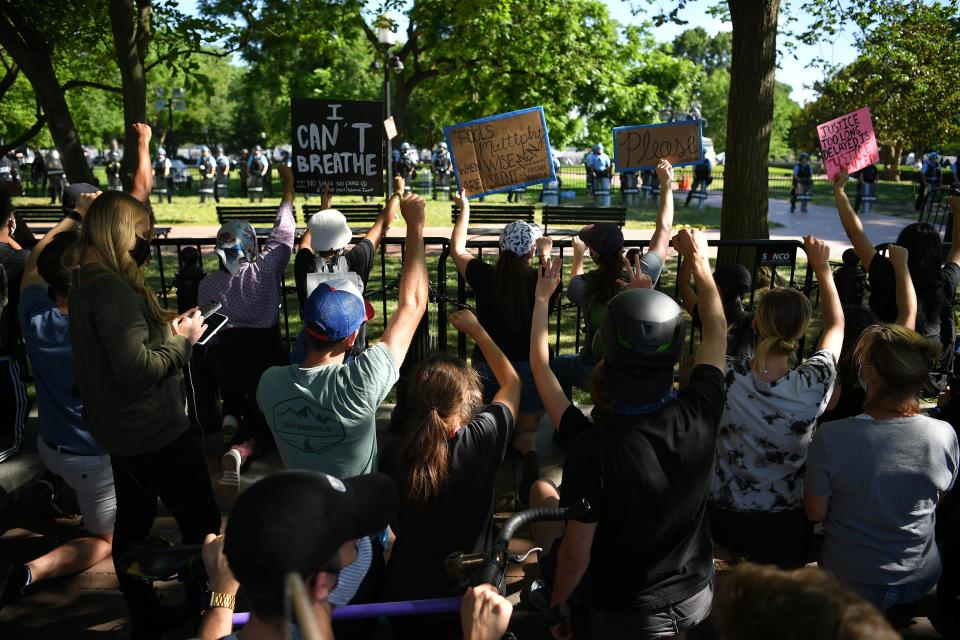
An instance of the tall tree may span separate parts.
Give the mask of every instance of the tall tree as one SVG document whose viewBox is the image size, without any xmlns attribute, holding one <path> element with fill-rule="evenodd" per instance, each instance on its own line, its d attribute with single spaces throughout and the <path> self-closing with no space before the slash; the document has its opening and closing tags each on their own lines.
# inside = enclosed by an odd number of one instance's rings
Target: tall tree
<svg viewBox="0 0 960 640">
<path fill-rule="evenodd" d="M 724 189 L 721 218 L 721 237 L 726 240 L 767 238 L 769 234 L 767 221 L 768 207 L 767 167 L 773 116 L 776 57 L 776 39 L 780 0 L 729 0 L 730 15 L 733 26 L 733 44 L 728 111 L 738 116 L 727 120 L 726 147 L 726 161 L 724 169 Z"/>
<path fill-rule="evenodd" d="M 794 137 L 796 142 L 808 148 L 817 148 L 816 125 L 863 106 L 870 107 L 878 140 L 881 145 L 881 159 L 898 176 L 900 158 L 907 148 L 919 153 L 931 148 L 938 148 L 960 135 L 960 92 L 960 52 L 955 45 L 960 35 L 960 19 L 955 7 L 918 3 L 909 4 L 909 11 L 885 11 L 875 16 L 876 20 L 857 42 L 861 53 L 854 62 L 833 72 L 815 87 L 819 94 L 817 100 L 807 105 L 795 118 Z"/>
<path fill-rule="evenodd" d="M 55 144 L 58 148 L 66 175 L 71 182 L 93 182 L 93 175 L 85 156 L 64 93 L 71 85 L 61 82 L 54 65 L 54 46 L 66 38 L 74 37 L 74 42 L 90 44 L 90 23 L 82 20 L 91 10 L 90 3 L 79 0 L 69 13 L 54 3 L 38 3 L 21 0 L 0 0 L 0 44 L 31 84 L 37 99 L 37 122 L 45 121 Z M 80 86 L 85 81 L 77 81 L 73 86 Z"/>
<path fill-rule="evenodd" d="M 692 61 L 709 74 L 719 69 L 729 69 L 731 63 L 732 47 L 732 34 L 728 32 L 721 32 L 712 36 L 702 26 L 683 31 L 674 38 L 672 48 L 674 54 Z"/>
</svg>

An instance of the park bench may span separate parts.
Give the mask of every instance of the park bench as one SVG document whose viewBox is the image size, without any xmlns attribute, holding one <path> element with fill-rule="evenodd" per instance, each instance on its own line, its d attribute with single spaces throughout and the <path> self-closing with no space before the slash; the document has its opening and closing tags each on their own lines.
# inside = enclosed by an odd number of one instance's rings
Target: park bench
<svg viewBox="0 0 960 640">
<path fill-rule="evenodd" d="M 545 234 L 562 235 L 575 235 L 581 227 L 589 224 L 608 223 L 615 224 L 620 227 L 624 227 L 626 220 L 626 207 L 559 206 L 544 206 L 542 217 Z M 551 229 L 551 225 L 576 225 L 573 229 Z"/>
<path fill-rule="evenodd" d="M 371 204 L 339 204 L 332 207 L 343 214 L 351 228 L 351 231 L 355 234 L 363 234 L 367 232 L 372 225 L 382 213 L 383 205 L 379 203 L 373 203 Z M 315 213 L 322 210 L 320 205 L 306 204 L 303 207 L 304 223 L 308 222 L 310 217 Z M 365 226 L 354 226 L 356 225 L 367 225 Z"/>
<path fill-rule="evenodd" d="M 40 238 L 48 232 L 64 218 L 62 206 L 58 205 L 23 205 L 16 208 L 20 217 L 27 225 L 36 238 Z M 154 235 L 164 237 L 170 232 L 170 227 L 154 227 Z"/>
<path fill-rule="evenodd" d="M 247 206 L 216 206 L 218 220 L 221 225 L 228 221 L 241 220 L 249 222 L 259 236 L 269 234 L 276 219 L 278 208 L 274 205 L 251 205 Z M 295 207 L 293 214 L 296 220 L 296 212 Z"/>
<path fill-rule="evenodd" d="M 478 223 L 488 225 L 497 225 L 502 226 L 517 220 L 521 220 L 530 223 L 534 223 L 534 207 L 526 205 L 510 205 L 480 204 L 470 206 L 470 223 Z M 469 227 L 467 233 L 482 235 L 494 235 L 500 233 L 500 228 L 493 229 L 485 227 Z M 454 203 L 451 207 L 451 221 L 455 224 L 459 214 L 459 209 Z"/>
</svg>

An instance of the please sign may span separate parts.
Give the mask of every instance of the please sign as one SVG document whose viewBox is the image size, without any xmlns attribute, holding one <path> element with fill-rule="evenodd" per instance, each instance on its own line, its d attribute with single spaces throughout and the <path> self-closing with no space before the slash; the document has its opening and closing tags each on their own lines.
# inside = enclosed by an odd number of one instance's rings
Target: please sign
<svg viewBox="0 0 960 640">
<path fill-rule="evenodd" d="M 625 126 L 614 128 L 614 161 L 619 172 L 629 169 L 655 169 L 660 159 L 666 159 L 672 166 L 689 166 L 701 163 L 703 158 L 702 135 L 702 120 L 688 120 L 661 124 Z"/>
</svg>

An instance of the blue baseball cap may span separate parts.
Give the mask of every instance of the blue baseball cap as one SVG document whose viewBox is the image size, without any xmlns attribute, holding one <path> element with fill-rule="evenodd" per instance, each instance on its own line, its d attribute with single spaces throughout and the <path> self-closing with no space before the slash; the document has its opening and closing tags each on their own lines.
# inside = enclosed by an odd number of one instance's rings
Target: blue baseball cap
<svg viewBox="0 0 960 640">
<path fill-rule="evenodd" d="M 374 318 L 374 308 L 363 297 L 356 285 L 349 278 L 333 278 L 319 284 L 310 295 L 304 305 L 304 319 L 305 329 L 312 337 L 323 341 L 336 342 L 347 338 L 357 331 L 364 322 Z"/>
</svg>

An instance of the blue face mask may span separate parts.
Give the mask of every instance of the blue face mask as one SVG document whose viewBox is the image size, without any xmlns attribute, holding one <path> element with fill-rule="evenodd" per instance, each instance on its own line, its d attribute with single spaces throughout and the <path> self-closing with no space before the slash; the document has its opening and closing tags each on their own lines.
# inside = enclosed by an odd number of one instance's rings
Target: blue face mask
<svg viewBox="0 0 960 640">
<path fill-rule="evenodd" d="M 343 606 L 348 604 L 356 594 L 371 565 L 372 559 L 372 545 L 369 537 L 364 537 L 357 540 L 357 556 L 355 560 L 341 569 L 336 586 L 329 594 L 327 600 L 332 606 Z"/>
</svg>

